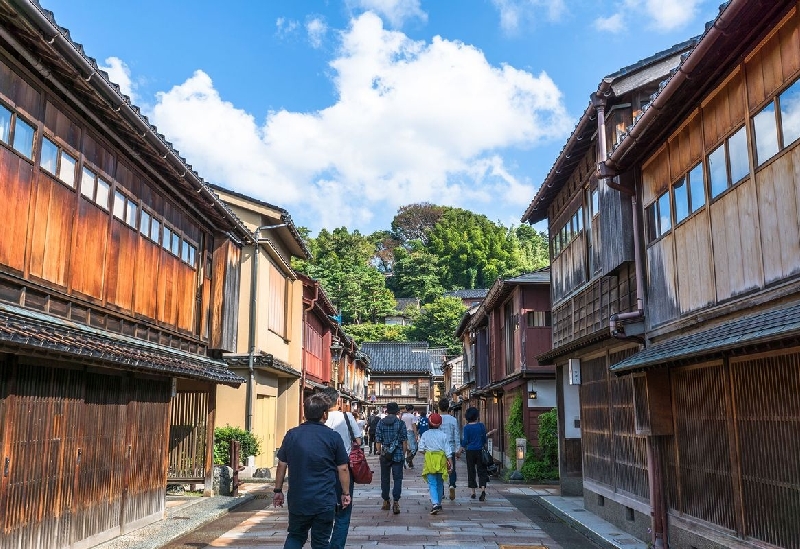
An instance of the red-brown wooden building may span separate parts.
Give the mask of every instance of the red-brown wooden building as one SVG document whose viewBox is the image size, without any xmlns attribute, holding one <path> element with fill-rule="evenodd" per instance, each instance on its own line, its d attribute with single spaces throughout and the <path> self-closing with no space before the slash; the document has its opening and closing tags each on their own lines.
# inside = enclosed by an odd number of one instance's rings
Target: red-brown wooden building
<svg viewBox="0 0 800 549">
<path fill-rule="evenodd" d="M 466 314 L 468 318 L 459 327 L 456 336 L 466 341 L 465 356 L 469 356 L 468 363 L 474 367 L 474 385 L 464 390 L 461 395 L 461 416 L 468 405 L 477 407 L 488 430 L 498 429 L 492 437 L 492 451 L 495 457 L 508 465 L 516 458 L 514 440 L 508 440 L 505 434 L 506 424 L 514 398 L 521 397 L 523 404 L 523 424 L 526 437 L 534 448 L 538 448 L 538 416 L 556 407 L 555 368 L 551 365 L 540 365 L 536 357 L 551 349 L 550 269 L 546 268 L 539 271 L 499 280 L 494 283 L 477 309 Z"/>
<path fill-rule="evenodd" d="M 249 235 L 209 188 L 74 41 L 35 0 L 0 0 L 0 216 L 3 222 L 0 251 L 0 549 L 85 547 L 163 517 L 167 479 L 206 482 L 211 478 L 211 449 L 215 383 L 241 383 L 216 357 L 224 350 L 234 350 L 238 297 L 239 239 Z"/>
</svg>

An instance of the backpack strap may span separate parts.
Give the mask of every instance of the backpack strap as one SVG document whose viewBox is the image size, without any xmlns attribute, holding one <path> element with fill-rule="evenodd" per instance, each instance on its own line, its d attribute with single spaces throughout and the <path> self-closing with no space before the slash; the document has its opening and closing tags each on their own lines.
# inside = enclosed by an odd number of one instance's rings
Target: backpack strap
<svg viewBox="0 0 800 549">
<path fill-rule="evenodd" d="M 352 427 L 348 419 L 348 414 L 347 412 L 343 412 L 345 421 L 346 424 L 351 438 L 351 443 L 355 443 L 356 436 L 355 438 L 354 433 L 354 432 Z"/>
</svg>

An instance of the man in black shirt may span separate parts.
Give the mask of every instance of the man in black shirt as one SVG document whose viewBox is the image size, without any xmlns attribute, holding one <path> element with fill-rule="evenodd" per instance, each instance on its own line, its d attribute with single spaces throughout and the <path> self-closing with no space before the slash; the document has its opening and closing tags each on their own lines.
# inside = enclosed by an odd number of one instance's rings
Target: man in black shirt
<svg viewBox="0 0 800 549">
<path fill-rule="evenodd" d="M 329 545 L 337 505 L 345 507 L 351 504 L 349 464 L 349 456 L 340 435 L 325 425 L 329 403 L 324 395 L 317 393 L 307 398 L 304 403 L 305 422 L 287 432 L 277 455 L 279 461 L 276 472 L 273 504 L 276 508 L 285 504 L 282 488 L 287 469 L 291 469 L 291 480 L 288 491 L 289 521 L 284 549 L 302 549 L 311 531 L 311 549 L 326 549 Z M 341 500 L 337 502 L 336 491 L 336 481 L 341 485 Z"/>
</svg>

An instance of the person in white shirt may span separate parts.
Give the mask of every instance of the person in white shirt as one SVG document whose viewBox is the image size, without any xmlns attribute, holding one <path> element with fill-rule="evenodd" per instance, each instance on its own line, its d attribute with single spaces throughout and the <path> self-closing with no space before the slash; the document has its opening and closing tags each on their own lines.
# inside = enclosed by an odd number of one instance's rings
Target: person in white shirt
<svg viewBox="0 0 800 549">
<path fill-rule="evenodd" d="M 323 391 L 329 402 L 328 418 L 325 423 L 328 427 L 336 431 L 341 437 L 348 455 L 352 444 L 348 423 L 352 429 L 356 441 L 360 446 L 362 437 L 362 430 L 352 413 L 339 411 L 338 392 L 331 387 Z M 337 507 L 330 543 L 330 549 L 343 549 L 346 543 L 353 506 L 352 501 L 354 497 L 354 480 L 351 472 L 349 491 L 351 498 L 351 504 L 344 508 Z M 342 487 L 336 487 L 338 491 Z M 337 498 L 341 497 L 337 492 Z"/>
<path fill-rule="evenodd" d="M 450 402 L 446 397 L 439 400 L 439 412 L 442 417 L 442 423 L 441 430 L 448 434 L 451 446 L 448 454 L 448 458 L 454 464 L 456 459 L 460 458 L 460 440 L 461 436 L 459 424 L 457 419 L 449 413 Z M 456 470 L 454 465 L 451 472 L 449 476 L 449 499 L 454 501 L 456 492 Z"/>
<path fill-rule="evenodd" d="M 417 439 L 416 418 L 414 414 L 414 406 L 410 404 L 405 407 L 405 411 L 400 418 L 405 424 L 408 435 L 408 451 L 406 457 L 406 463 L 409 469 L 414 469 L 413 459 L 417 451 Z"/>
</svg>

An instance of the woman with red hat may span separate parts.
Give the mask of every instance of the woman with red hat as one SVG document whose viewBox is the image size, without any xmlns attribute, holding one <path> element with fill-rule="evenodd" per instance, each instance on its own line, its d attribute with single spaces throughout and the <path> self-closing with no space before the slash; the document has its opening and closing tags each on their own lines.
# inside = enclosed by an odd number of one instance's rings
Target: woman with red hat
<svg viewBox="0 0 800 549">
<path fill-rule="evenodd" d="M 448 451 L 450 444 L 448 435 L 439 429 L 442 424 L 442 415 L 433 412 L 428 418 L 429 429 L 422 434 L 419 441 L 418 452 L 424 453 L 424 461 L 422 475 L 428 484 L 432 506 L 430 514 L 437 515 L 442 509 L 442 502 L 444 491 L 444 483 L 448 478 L 448 473 L 453 466 L 448 456 Z"/>
</svg>

